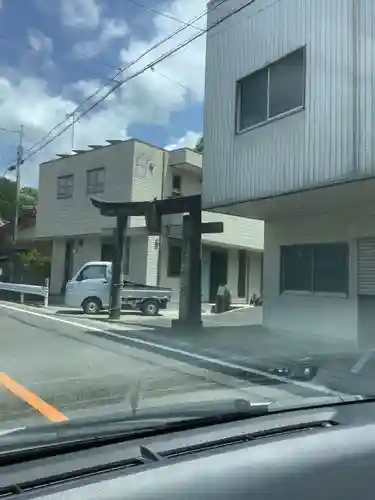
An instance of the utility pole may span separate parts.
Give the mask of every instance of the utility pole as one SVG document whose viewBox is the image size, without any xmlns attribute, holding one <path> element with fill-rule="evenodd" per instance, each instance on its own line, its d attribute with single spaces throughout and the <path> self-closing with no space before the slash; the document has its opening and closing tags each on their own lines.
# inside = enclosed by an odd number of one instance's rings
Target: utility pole
<svg viewBox="0 0 375 500">
<path fill-rule="evenodd" d="M 123 285 L 123 266 L 124 244 L 126 236 L 126 232 L 128 223 L 128 215 L 119 214 L 117 217 L 116 227 L 114 231 L 115 239 L 115 248 L 114 257 L 112 263 L 112 273 L 110 287 L 110 304 L 109 319 L 116 320 L 120 319 L 121 315 L 121 289 Z"/>
<path fill-rule="evenodd" d="M 67 113 L 66 116 L 67 118 L 71 118 L 72 119 L 71 134 L 71 149 L 73 150 L 75 146 L 75 111 L 71 112 L 73 113 Z"/>
<path fill-rule="evenodd" d="M 18 233 L 19 208 L 20 190 L 20 166 L 24 163 L 23 156 L 23 126 L 21 125 L 19 136 L 19 141 L 17 149 L 16 166 L 15 164 L 16 176 L 16 190 L 15 203 L 14 218 L 13 239 L 13 243 L 14 247 L 16 244 Z"/>
</svg>

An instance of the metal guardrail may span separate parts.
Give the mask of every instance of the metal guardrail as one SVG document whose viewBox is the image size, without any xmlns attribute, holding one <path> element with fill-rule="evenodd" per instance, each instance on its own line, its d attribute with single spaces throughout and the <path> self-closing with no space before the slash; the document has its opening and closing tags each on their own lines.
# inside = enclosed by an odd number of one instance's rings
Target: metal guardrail
<svg viewBox="0 0 375 500">
<path fill-rule="evenodd" d="M 20 302 L 24 304 L 24 298 L 25 294 L 41 296 L 44 298 L 44 306 L 46 307 L 48 306 L 49 292 L 49 281 L 47 278 L 44 286 L 34 285 L 19 283 L 0 282 L 0 290 L 15 292 L 20 294 Z"/>
</svg>

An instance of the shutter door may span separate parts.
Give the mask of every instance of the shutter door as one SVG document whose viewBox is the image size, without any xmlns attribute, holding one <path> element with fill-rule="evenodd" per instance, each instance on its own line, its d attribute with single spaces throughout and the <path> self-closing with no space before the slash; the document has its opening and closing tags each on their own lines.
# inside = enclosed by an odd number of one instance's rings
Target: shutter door
<svg viewBox="0 0 375 500">
<path fill-rule="evenodd" d="M 358 294 L 363 295 L 375 295 L 375 238 L 358 239 Z"/>
</svg>

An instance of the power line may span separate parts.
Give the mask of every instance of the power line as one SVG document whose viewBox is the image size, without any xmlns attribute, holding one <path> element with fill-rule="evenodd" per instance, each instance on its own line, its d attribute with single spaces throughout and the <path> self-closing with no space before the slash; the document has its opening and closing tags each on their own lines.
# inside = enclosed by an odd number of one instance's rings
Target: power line
<svg viewBox="0 0 375 500">
<path fill-rule="evenodd" d="M 0 127 L 0 131 L 6 132 L 8 133 L 12 133 L 19 134 L 20 132 L 19 128 L 18 130 L 14 129 L 9 129 L 4 127 Z"/>
<path fill-rule="evenodd" d="M 116 80 L 119 75 L 141 60 L 141 59 L 160 46 L 170 40 L 175 36 L 188 28 L 190 24 L 204 17 L 208 12 L 217 8 L 227 0 L 222 0 L 210 9 L 205 10 L 202 14 L 197 15 L 172 33 L 159 41 L 142 53 L 123 68 L 119 69 L 114 76 L 109 79 L 114 83 L 113 92 L 118 88 L 120 82 Z M 64 119 L 56 125 L 44 136 L 29 148 L 26 152 L 30 152 L 29 158 L 32 150 L 45 140 L 55 131 L 60 127 L 67 123 L 67 119 Z M 85 99 L 74 111 L 70 112 L 70 114 L 76 114 L 87 103 L 94 97 L 104 90 L 109 86 L 109 83 L 99 88 Z M 204 31 L 197 33 L 201 35 L 206 32 Z M 36 151 L 41 150 L 38 147 Z M 57 137 L 62 134 L 58 134 Z M 66 130 L 65 128 L 62 133 Z M 47 144 L 51 142 L 50 140 Z"/>
<path fill-rule="evenodd" d="M 127 78 L 117 82 L 113 88 L 108 91 L 88 108 L 81 113 L 74 121 L 75 123 L 87 114 L 95 107 L 103 101 L 116 90 L 124 84 L 132 80 L 149 69 L 150 69 L 186 46 L 200 37 L 204 34 L 207 33 L 234 15 L 238 13 L 256 1 L 254 0 L 248 0 L 246 3 L 233 10 L 212 24 L 203 31 L 196 34 L 161 56 Z M 49 139 L 46 143 L 30 153 L 25 159 L 26 160 L 33 156 L 61 135 L 73 125 L 71 124 L 65 127 L 53 137 Z M 274 4 L 279 2 L 281 0 L 275 0 Z M 223 0 L 222 3 L 227 0 Z"/>
<path fill-rule="evenodd" d="M 193 25 L 191 21 L 186 22 L 176 17 L 153 8 L 147 6 L 136 0 L 125 0 L 128 2 L 145 9 L 150 12 L 178 22 L 186 26 L 186 27 L 190 27 L 195 29 L 199 31 L 203 31 L 203 28 L 200 28 L 194 25 Z"/>
<path fill-rule="evenodd" d="M 162 77 L 167 80 L 186 90 L 190 93 L 196 94 L 195 95 L 199 98 L 200 97 L 197 92 L 187 86 L 176 80 L 166 75 L 158 70 L 156 70 L 152 67 L 151 66 L 151 71 L 155 72 Z"/>
</svg>

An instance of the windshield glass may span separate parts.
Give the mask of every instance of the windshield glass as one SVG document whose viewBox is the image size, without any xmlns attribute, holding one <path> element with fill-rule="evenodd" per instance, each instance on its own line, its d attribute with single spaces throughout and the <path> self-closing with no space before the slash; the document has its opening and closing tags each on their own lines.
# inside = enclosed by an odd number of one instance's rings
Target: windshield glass
<svg viewBox="0 0 375 500">
<path fill-rule="evenodd" d="M 197 0 L 56 2 L 0 1 L 1 112 L 0 117 L 1 176 L 0 181 L 0 439 L 17 434 L 22 441 L 30 429 L 70 428 L 70 436 L 86 425 L 86 434 L 122 422 L 126 429 L 217 416 L 252 418 L 264 412 L 374 397 L 375 251 L 375 220 L 373 206 L 375 190 L 374 38 L 375 4 L 373 0 Z M 250 411 L 232 404 L 239 399 L 250 405 Z"/>
</svg>

